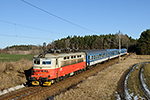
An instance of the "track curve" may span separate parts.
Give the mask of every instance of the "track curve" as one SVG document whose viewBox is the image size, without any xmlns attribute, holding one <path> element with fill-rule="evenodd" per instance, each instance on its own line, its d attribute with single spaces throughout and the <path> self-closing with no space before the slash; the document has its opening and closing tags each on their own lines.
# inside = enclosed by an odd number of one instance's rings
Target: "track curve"
<svg viewBox="0 0 150 100">
<path fill-rule="evenodd" d="M 142 63 L 139 63 L 132 66 L 127 70 L 126 71 L 124 74 L 124 75 L 125 76 L 121 77 L 125 79 L 121 82 L 119 83 L 122 84 L 123 85 L 123 88 L 122 90 L 119 90 L 123 92 L 122 94 L 124 95 L 120 95 L 121 97 L 121 99 L 131 100 L 134 99 L 145 99 L 149 100 L 150 98 L 149 99 L 150 94 L 148 93 L 150 93 L 144 82 L 143 67 L 148 63 L 146 62 Z M 119 89 L 120 88 L 122 87 L 121 85 L 120 85 Z"/>
</svg>

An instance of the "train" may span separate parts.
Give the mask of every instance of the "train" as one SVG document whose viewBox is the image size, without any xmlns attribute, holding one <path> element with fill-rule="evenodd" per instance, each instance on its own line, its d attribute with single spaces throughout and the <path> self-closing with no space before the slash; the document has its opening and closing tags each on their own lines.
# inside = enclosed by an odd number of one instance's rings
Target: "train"
<svg viewBox="0 0 150 100">
<path fill-rule="evenodd" d="M 84 50 L 76 52 L 55 53 L 46 53 L 39 55 L 35 55 L 33 58 L 33 72 L 29 80 L 31 84 L 32 85 L 36 85 L 49 86 L 54 83 L 64 78 L 69 77 L 83 71 L 88 69 L 91 67 L 96 65 L 96 64 L 104 62 L 117 57 L 120 55 L 124 55 L 127 54 L 127 49 L 125 48 L 123 48 L 119 54 L 119 49 L 102 49 L 88 50 Z"/>
</svg>

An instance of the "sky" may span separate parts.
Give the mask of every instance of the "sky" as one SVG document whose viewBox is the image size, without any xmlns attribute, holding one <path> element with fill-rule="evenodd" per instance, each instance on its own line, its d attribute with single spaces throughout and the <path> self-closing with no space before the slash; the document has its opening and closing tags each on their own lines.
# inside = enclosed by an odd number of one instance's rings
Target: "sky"
<svg viewBox="0 0 150 100">
<path fill-rule="evenodd" d="M 42 45 L 45 41 L 47 45 L 48 44 L 58 39 L 64 38 L 68 36 L 73 36 L 98 35 L 115 34 L 119 32 L 119 30 L 124 34 L 130 36 L 135 39 L 139 39 L 142 32 L 146 30 L 146 29 L 150 29 L 150 15 L 149 11 L 150 7 L 150 0 L 0 0 L 0 49 L 6 48 L 7 46 L 18 45 Z"/>
</svg>

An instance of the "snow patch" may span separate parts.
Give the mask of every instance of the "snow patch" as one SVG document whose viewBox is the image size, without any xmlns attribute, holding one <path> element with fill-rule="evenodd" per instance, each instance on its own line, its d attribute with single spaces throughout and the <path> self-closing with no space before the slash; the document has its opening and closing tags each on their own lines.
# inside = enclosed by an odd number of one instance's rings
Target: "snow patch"
<svg viewBox="0 0 150 100">
<path fill-rule="evenodd" d="M 121 98 L 117 91 L 116 90 L 116 95 L 117 99 L 115 100 L 121 100 Z"/>
<path fill-rule="evenodd" d="M 6 89 L 2 91 L 0 91 L 0 95 L 3 95 L 10 92 L 20 89 L 26 86 L 22 85 L 24 84 L 20 85 L 17 86 L 13 87 L 12 87 L 8 89 Z"/>
<path fill-rule="evenodd" d="M 128 91 L 127 84 L 128 77 L 130 76 L 130 72 L 126 77 L 124 85 L 125 93 L 125 99 L 128 100 L 132 100 L 132 98 Z"/>
<path fill-rule="evenodd" d="M 134 100 L 145 100 L 145 98 L 142 98 L 138 93 L 134 98 Z"/>
</svg>

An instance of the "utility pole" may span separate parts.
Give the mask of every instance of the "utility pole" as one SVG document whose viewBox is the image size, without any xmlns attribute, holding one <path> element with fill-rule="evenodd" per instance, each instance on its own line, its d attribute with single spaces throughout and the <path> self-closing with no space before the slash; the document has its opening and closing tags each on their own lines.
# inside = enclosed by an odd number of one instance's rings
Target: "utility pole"
<svg viewBox="0 0 150 100">
<path fill-rule="evenodd" d="M 121 60 L 121 54 L 120 56 L 121 52 L 121 40 L 120 29 L 119 31 L 119 63 Z"/>
</svg>

